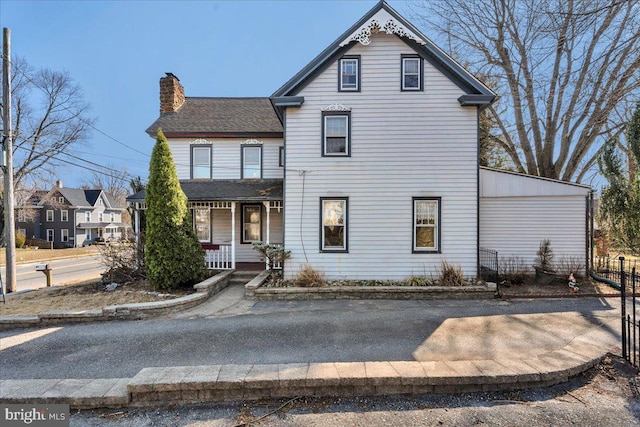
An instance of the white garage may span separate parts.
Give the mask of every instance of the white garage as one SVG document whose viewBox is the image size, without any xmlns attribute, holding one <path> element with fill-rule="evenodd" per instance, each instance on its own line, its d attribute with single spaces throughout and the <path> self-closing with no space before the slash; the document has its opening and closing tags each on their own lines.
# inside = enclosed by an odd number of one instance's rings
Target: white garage
<svg viewBox="0 0 640 427">
<path fill-rule="evenodd" d="M 541 241 L 549 238 L 555 257 L 555 261 L 580 261 L 585 264 L 588 251 L 587 231 L 589 194 L 593 191 L 590 186 L 480 167 L 479 234 L 480 247 L 498 251 L 499 258 L 503 261 L 510 257 L 520 257 L 529 265 L 533 264 Z"/>
</svg>

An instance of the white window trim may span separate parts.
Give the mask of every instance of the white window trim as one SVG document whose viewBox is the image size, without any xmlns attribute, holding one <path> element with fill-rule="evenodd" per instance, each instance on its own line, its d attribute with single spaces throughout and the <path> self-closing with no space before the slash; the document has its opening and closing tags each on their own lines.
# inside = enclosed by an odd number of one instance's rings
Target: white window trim
<svg viewBox="0 0 640 427">
<path fill-rule="evenodd" d="M 69 218 L 68 214 L 68 210 L 61 210 L 61 222 L 68 222 L 68 218 Z"/>
<path fill-rule="evenodd" d="M 98 215 L 98 222 L 104 222 L 104 214 L 103 212 L 99 212 Z"/>
<path fill-rule="evenodd" d="M 110 213 L 110 222 L 115 222 L 115 213 Z"/>
<path fill-rule="evenodd" d="M 91 222 L 91 213 L 90 211 L 86 211 L 85 214 L 85 221 L 87 222 Z"/>
<path fill-rule="evenodd" d="M 61 229 L 61 242 L 68 242 L 69 240 L 69 230 L 67 229 Z"/>
<path fill-rule="evenodd" d="M 55 230 L 53 229 L 48 229 L 47 228 L 46 233 L 47 242 L 55 242 Z M 51 236 L 51 240 L 50 238 Z"/>
</svg>

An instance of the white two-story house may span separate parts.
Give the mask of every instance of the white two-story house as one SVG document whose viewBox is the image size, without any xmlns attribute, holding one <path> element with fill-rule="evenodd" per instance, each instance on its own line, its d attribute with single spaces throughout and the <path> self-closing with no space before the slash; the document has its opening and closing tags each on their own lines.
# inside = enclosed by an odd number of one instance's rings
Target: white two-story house
<svg viewBox="0 0 640 427">
<path fill-rule="evenodd" d="M 412 275 L 436 275 L 442 261 L 459 265 L 466 276 L 475 277 L 479 272 L 481 172 L 478 161 L 478 117 L 480 109 L 494 100 L 495 94 L 383 1 L 379 3 L 269 98 L 187 98 L 178 78 L 169 73 L 160 80 L 161 116 L 146 130 L 152 137 L 160 127 L 169 141 L 181 184 L 191 204 L 196 231 L 206 250 L 210 268 L 232 268 L 241 262 L 263 262 L 250 244 L 257 241 L 282 244 L 292 252 L 284 267 L 289 278 L 307 263 L 330 278 L 402 280 Z M 525 256 L 532 257 L 543 234 L 534 233 Z M 584 217 L 579 226 L 580 256 L 584 256 Z M 587 188 L 577 189 L 582 211 Z M 142 193 L 130 197 L 129 202 L 143 204 Z"/>
</svg>

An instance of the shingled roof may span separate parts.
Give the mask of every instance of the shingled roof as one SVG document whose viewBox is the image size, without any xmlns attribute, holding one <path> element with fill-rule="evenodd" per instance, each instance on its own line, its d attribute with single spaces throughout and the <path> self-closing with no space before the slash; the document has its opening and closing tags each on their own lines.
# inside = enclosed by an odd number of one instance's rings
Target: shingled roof
<svg viewBox="0 0 640 427">
<path fill-rule="evenodd" d="M 180 185 L 182 189 L 189 201 L 240 201 L 244 202 L 253 201 L 283 201 L 283 179 L 245 180 L 203 180 L 181 180 Z M 143 190 L 126 198 L 129 203 L 145 201 L 145 190 Z"/>
<path fill-rule="evenodd" d="M 186 97 L 183 105 L 176 111 L 164 113 L 145 131 L 154 138 L 158 129 L 161 128 L 167 137 L 247 137 L 278 138 L 283 136 L 283 127 L 273 107 L 269 98 L 228 98 Z"/>
</svg>

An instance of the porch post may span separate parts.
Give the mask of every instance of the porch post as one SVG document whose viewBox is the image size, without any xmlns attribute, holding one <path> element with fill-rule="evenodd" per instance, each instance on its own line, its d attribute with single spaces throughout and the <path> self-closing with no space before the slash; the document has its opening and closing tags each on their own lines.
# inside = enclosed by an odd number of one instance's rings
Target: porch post
<svg viewBox="0 0 640 427">
<path fill-rule="evenodd" d="M 236 258 L 235 260 L 236 252 L 236 242 L 235 229 L 236 231 L 235 222 L 235 214 L 236 202 L 231 202 L 231 223 L 232 227 L 231 240 L 231 255 L 232 269 L 236 269 Z"/>
<path fill-rule="evenodd" d="M 270 203 L 271 202 L 267 201 L 262 203 L 265 205 L 267 217 L 266 215 L 266 244 L 270 244 Z"/>
</svg>

